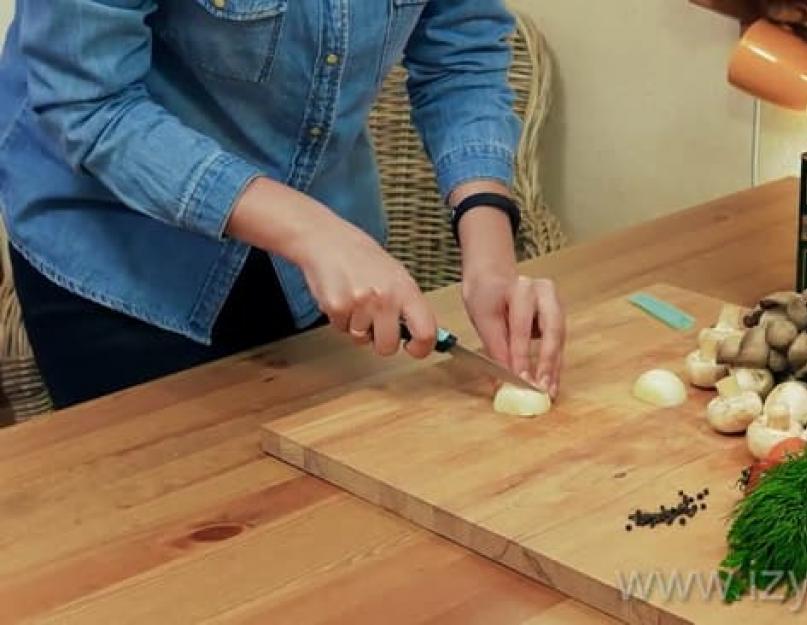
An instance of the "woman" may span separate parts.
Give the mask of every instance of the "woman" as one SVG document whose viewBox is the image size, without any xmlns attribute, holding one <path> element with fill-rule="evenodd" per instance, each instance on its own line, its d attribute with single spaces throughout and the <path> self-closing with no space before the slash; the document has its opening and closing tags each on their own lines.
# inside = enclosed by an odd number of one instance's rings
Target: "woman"
<svg viewBox="0 0 807 625">
<path fill-rule="evenodd" d="M 514 25 L 501 1 L 449 0 L 19 0 L 0 64 L 0 198 L 12 245 L 15 280 L 36 359 L 56 405 L 62 407 L 293 333 L 317 323 L 323 313 L 334 327 L 385 356 L 397 352 L 401 317 L 414 335 L 405 347 L 413 357 L 426 357 L 433 345 L 437 325 L 429 304 L 402 266 L 382 249 L 385 231 L 377 174 L 365 123 L 383 77 L 403 54 L 409 73 L 414 119 L 434 163 L 442 193 L 452 208 L 463 257 L 463 292 L 467 309 L 490 355 L 557 394 L 563 338 L 563 315 L 551 282 L 517 277 L 511 232 L 519 217 L 508 191 L 520 129 L 506 81 L 509 53 L 504 40 Z M 543 336 L 540 358 L 532 369 L 527 350 L 533 333 Z"/>
</svg>

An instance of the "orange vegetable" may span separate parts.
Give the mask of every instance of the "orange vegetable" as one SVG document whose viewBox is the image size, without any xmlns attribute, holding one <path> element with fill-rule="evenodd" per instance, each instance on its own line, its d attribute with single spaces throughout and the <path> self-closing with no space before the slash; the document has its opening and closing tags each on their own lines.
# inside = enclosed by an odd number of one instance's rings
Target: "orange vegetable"
<svg viewBox="0 0 807 625">
<path fill-rule="evenodd" d="M 792 437 L 782 441 L 773 447 L 769 453 L 766 459 L 774 463 L 778 464 L 784 461 L 790 456 L 800 455 L 804 450 L 807 445 L 806 441 L 800 438 Z"/>
</svg>

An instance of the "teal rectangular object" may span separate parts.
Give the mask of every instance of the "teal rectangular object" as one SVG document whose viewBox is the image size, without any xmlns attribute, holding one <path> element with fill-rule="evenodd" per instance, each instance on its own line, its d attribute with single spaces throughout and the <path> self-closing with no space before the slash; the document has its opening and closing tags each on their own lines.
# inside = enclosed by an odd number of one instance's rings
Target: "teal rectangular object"
<svg viewBox="0 0 807 625">
<path fill-rule="evenodd" d="M 669 303 L 654 297 L 645 293 L 638 293 L 628 298 L 630 302 L 653 317 L 657 319 L 666 325 L 676 330 L 685 331 L 692 329 L 695 324 L 695 319 L 690 315 Z"/>
</svg>

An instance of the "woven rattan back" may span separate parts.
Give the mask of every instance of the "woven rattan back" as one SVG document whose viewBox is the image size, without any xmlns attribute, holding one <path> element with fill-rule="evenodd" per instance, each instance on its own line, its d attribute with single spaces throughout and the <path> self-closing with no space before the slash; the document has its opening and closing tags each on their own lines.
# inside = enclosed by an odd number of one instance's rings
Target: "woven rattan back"
<svg viewBox="0 0 807 625">
<path fill-rule="evenodd" d="M 0 418 L 0 422 L 9 420 L 18 421 L 48 411 L 52 405 L 37 368 L 23 323 L 20 307 L 13 284 L 6 232 L 0 219 L 0 412 L 9 413 L 9 417 Z"/>
</svg>

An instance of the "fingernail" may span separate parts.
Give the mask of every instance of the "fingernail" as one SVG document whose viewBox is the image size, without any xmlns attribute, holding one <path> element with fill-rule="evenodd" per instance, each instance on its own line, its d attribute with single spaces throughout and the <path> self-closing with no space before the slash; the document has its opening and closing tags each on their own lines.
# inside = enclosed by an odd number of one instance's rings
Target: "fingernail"
<svg viewBox="0 0 807 625">
<path fill-rule="evenodd" d="M 542 391 L 547 392 L 549 388 L 550 383 L 549 376 L 545 375 L 540 378 L 540 379 L 538 383 L 538 386 Z"/>
<path fill-rule="evenodd" d="M 554 400 L 557 396 L 559 388 L 557 383 L 553 383 L 551 387 L 549 393 L 551 398 Z"/>
</svg>

